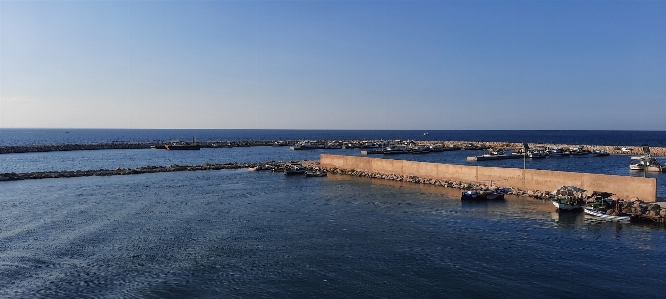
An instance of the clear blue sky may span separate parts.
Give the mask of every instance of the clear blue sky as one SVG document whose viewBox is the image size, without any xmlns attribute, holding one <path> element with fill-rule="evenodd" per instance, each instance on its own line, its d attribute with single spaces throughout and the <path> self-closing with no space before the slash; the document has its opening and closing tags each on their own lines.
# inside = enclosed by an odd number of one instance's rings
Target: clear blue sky
<svg viewBox="0 0 666 299">
<path fill-rule="evenodd" d="M 338 129 L 585 129 L 666 130 L 666 1 L 4 1 L 0 1 L 0 128 L 221 128 Z"/>
</svg>

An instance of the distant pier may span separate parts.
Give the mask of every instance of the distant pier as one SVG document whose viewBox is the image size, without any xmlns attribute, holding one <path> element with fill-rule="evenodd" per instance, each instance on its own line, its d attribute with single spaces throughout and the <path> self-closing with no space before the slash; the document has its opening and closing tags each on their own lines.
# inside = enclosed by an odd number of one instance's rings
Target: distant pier
<svg viewBox="0 0 666 299">
<path fill-rule="evenodd" d="M 0 154 L 42 152 L 96 150 L 121 149 L 164 149 L 169 142 L 113 142 L 109 143 L 81 144 L 56 144 L 34 145 L 10 145 L 0 146 Z M 414 141 L 416 145 L 433 146 L 439 146 L 442 151 L 459 150 L 474 150 L 490 148 L 502 148 L 510 150 L 516 150 L 523 147 L 522 143 L 453 141 Z M 358 149 L 365 152 L 364 154 L 379 154 L 383 152 L 376 148 L 369 148 L 366 144 L 380 144 L 386 141 L 380 140 L 313 140 L 311 149 L 331 149 L 335 148 L 348 149 Z M 216 141 L 196 142 L 202 148 L 223 148 L 265 146 L 281 146 L 294 147 L 302 140 L 248 140 L 240 141 Z M 560 148 L 581 147 L 586 150 L 591 150 L 597 148 L 602 149 L 611 154 L 618 155 L 642 155 L 642 146 L 624 146 L 620 145 L 614 146 L 584 145 L 558 144 L 539 144 L 531 143 L 529 148 L 562 147 Z M 652 156 L 666 156 L 666 147 L 650 147 Z M 476 161 L 488 160 L 478 157 Z M 336 143 L 339 147 L 330 147 Z M 511 159 L 516 157 L 509 157 L 505 159 Z"/>
</svg>

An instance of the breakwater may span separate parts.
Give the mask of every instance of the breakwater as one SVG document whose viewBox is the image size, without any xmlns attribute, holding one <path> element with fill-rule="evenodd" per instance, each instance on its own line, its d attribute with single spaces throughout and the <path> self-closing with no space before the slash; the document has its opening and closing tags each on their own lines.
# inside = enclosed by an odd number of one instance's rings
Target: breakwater
<svg viewBox="0 0 666 299">
<path fill-rule="evenodd" d="M 126 175 L 154 173 L 166 172 L 189 171 L 216 170 L 226 170 L 248 168 L 256 168 L 264 170 L 284 168 L 285 164 L 290 164 L 303 163 L 300 161 L 279 162 L 273 161 L 266 162 L 242 163 L 235 162 L 216 164 L 206 163 L 198 165 L 184 165 L 176 164 L 169 166 L 147 166 L 129 169 L 127 168 L 89 170 L 58 171 L 42 172 L 10 173 L 0 173 L 0 181 L 11 181 L 37 179 L 82 177 L 89 176 L 103 176 Z"/>
<path fill-rule="evenodd" d="M 94 150 L 121 149 L 135 149 L 164 148 L 165 142 L 136 142 L 130 143 L 116 142 L 108 143 L 76 144 L 19 145 L 9 146 L 0 146 L 0 154 L 39 152 Z M 523 147 L 522 143 L 494 142 L 450 141 L 413 141 L 418 145 L 441 145 L 449 149 L 458 150 L 469 148 L 500 148 L 512 150 L 517 150 Z M 196 142 L 202 148 L 221 148 L 263 146 L 292 146 L 298 144 L 302 140 L 246 140 L 244 141 L 220 141 Z M 566 144 L 544 144 L 530 143 L 529 146 L 533 148 L 558 147 L 562 148 L 579 147 L 586 150 L 591 150 L 597 148 L 602 149 L 612 154 L 621 155 L 638 155 L 642 153 L 642 146 L 626 146 L 620 145 L 608 146 Z M 387 142 L 383 140 L 311 140 L 310 144 L 318 148 L 324 148 L 333 144 L 338 145 L 343 148 L 364 149 L 379 148 Z M 652 156 L 666 156 L 666 147 L 650 147 Z"/>
<path fill-rule="evenodd" d="M 492 182 L 508 187 L 525 190 L 555 190 L 563 186 L 574 186 L 591 191 L 603 191 L 613 193 L 622 198 L 637 198 L 649 202 L 656 202 L 656 178 L 645 178 L 570 172 L 509 168 L 473 166 L 421 162 L 411 161 L 321 154 L 320 161 L 322 166 L 331 169 L 335 168 L 349 170 L 358 170 L 372 173 L 393 174 L 443 180 L 474 182 Z"/>
<path fill-rule="evenodd" d="M 0 146 L 0 154 L 20 153 L 39 152 L 69 151 L 92 150 L 125 149 L 143 149 L 158 148 L 163 149 L 166 143 L 162 142 L 148 142 L 126 143 L 113 142 L 111 143 L 79 144 L 62 144 L 40 145 L 3 146 Z M 297 141 L 227 141 L 205 142 L 196 143 L 203 148 L 221 148 L 238 147 L 261 146 L 286 146 L 296 144 Z"/>
</svg>

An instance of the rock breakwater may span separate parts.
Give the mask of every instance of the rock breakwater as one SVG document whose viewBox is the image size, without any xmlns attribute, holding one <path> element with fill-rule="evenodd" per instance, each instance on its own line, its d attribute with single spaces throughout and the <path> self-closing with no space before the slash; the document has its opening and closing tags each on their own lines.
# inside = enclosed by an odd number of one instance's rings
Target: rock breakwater
<svg viewBox="0 0 666 299">
<path fill-rule="evenodd" d="M 16 146 L 0 146 L 0 154 L 39 152 L 67 151 L 90 150 L 121 149 L 142 149 L 155 148 L 164 149 L 165 142 L 142 142 L 134 143 L 113 142 L 109 143 L 81 144 L 24 145 Z M 244 141 L 222 141 L 196 142 L 202 148 L 221 148 L 263 146 L 294 146 L 301 140 L 246 140 Z M 500 148 L 514 150 L 522 148 L 522 143 L 492 142 L 448 141 L 415 141 L 420 145 L 441 145 L 450 149 L 475 148 Z M 562 144 L 528 144 L 533 148 L 555 147 L 566 148 L 581 147 L 586 150 L 602 149 L 612 154 L 633 155 L 638 155 L 642 153 L 642 146 L 606 146 Z M 334 144 L 342 148 L 352 148 L 365 149 L 371 146 L 380 147 L 387 141 L 379 140 L 312 140 L 308 143 L 316 147 L 321 144 L 321 148 Z M 651 147 L 651 155 L 656 156 L 666 156 L 666 147 Z"/>
<path fill-rule="evenodd" d="M 0 181 L 11 181 L 35 179 L 80 177 L 91 176 L 104 176 L 127 175 L 165 172 L 188 171 L 217 170 L 251 168 L 257 167 L 263 169 L 279 168 L 280 167 L 284 168 L 284 164 L 302 163 L 298 161 L 283 162 L 270 161 L 266 162 L 244 163 L 233 162 L 221 164 L 216 164 L 206 163 L 199 165 L 184 165 L 174 164 L 170 166 L 147 166 L 135 168 L 100 169 L 96 170 L 53 171 L 47 172 L 11 173 L 0 173 Z"/>
</svg>

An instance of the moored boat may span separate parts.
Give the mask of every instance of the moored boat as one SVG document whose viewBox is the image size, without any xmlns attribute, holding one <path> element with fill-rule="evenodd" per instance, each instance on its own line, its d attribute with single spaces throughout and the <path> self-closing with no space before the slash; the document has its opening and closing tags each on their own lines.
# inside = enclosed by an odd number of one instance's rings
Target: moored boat
<svg viewBox="0 0 666 299">
<path fill-rule="evenodd" d="M 620 200 L 614 199 L 611 197 L 615 194 L 604 192 L 594 191 L 584 208 L 584 214 L 603 220 L 614 221 L 631 221 L 632 216 L 626 214 L 626 206 L 624 206 Z"/>
<path fill-rule="evenodd" d="M 285 167 L 284 172 L 283 170 L 284 175 L 301 175 L 305 174 L 306 170 L 300 165 L 292 165 L 289 167 Z"/>
<path fill-rule="evenodd" d="M 557 147 L 550 147 L 546 149 L 546 152 L 548 156 L 553 157 L 570 156 L 571 153 L 569 151 L 565 151 L 561 148 Z"/>
<path fill-rule="evenodd" d="M 570 211 L 575 210 L 579 210 L 583 207 L 582 206 L 573 202 L 569 200 L 561 199 L 552 199 L 552 202 L 554 206 L 555 206 L 557 210 Z"/>
<path fill-rule="evenodd" d="M 657 161 L 657 159 L 648 154 L 647 155 L 636 157 L 631 157 L 632 160 L 636 160 L 638 162 L 630 164 L 630 170 L 642 171 L 651 172 L 664 172 L 666 168 Z"/>
<path fill-rule="evenodd" d="M 194 138 L 193 139 L 192 143 L 175 141 L 170 143 L 171 144 L 167 144 L 164 146 L 166 150 L 200 150 L 201 146 L 197 143 L 196 142 Z"/>
<path fill-rule="evenodd" d="M 486 190 L 482 191 L 478 190 L 471 190 L 462 192 L 461 200 L 503 200 L 505 195 L 509 192 L 509 188 L 497 188 L 493 190 Z"/>
<path fill-rule="evenodd" d="M 577 210 L 581 209 L 585 202 L 585 194 L 586 190 L 578 187 L 572 186 L 563 186 L 553 192 L 555 196 L 551 201 L 558 211 L 568 211 Z"/>
<path fill-rule="evenodd" d="M 534 149 L 530 149 L 527 153 L 527 157 L 534 159 L 546 158 L 546 153 L 543 151 Z"/>
<path fill-rule="evenodd" d="M 610 153 L 600 148 L 597 148 L 593 150 L 592 153 L 594 157 L 600 157 L 609 156 L 610 154 Z"/>
<path fill-rule="evenodd" d="M 327 176 L 327 173 L 322 171 L 307 171 L 304 173 L 304 177 L 323 177 Z"/>
<path fill-rule="evenodd" d="M 393 145 L 391 146 L 387 146 L 387 147 L 383 149 L 383 154 L 403 154 L 407 153 L 406 147 L 401 145 Z"/>
<path fill-rule="evenodd" d="M 585 207 L 583 212 L 587 215 L 596 217 L 603 220 L 614 221 L 629 221 L 631 220 L 631 216 L 627 215 L 620 215 L 616 216 L 612 215 L 609 215 L 602 211 L 593 209 L 589 207 Z"/>
</svg>

